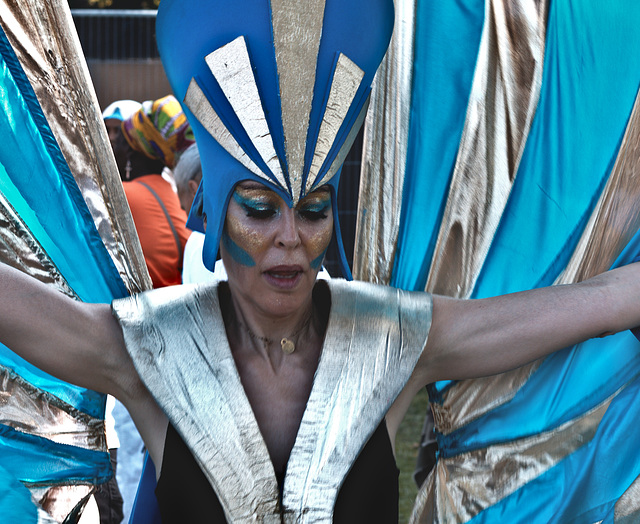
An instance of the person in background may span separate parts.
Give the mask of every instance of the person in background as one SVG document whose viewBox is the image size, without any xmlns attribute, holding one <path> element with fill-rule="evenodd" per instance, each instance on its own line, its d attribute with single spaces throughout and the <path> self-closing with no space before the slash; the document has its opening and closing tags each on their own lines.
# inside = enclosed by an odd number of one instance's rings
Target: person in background
<svg viewBox="0 0 640 524">
<path fill-rule="evenodd" d="M 116 145 L 121 138 L 122 129 L 121 131 L 122 122 L 130 117 L 143 106 L 142 104 L 133 100 L 119 100 L 113 102 L 105 108 L 102 114 L 111 146 L 115 150 Z"/>
<path fill-rule="evenodd" d="M 198 190 L 202 176 L 202 171 L 197 144 L 193 143 L 180 156 L 173 172 L 177 193 L 183 210 L 188 214 Z M 216 280 L 226 280 L 226 272 L 221 260 L 217 261 L 213 272 L 206 268 L 202 260 L 202 251 L 205 235 L 196 231 L 192 231 L 185 245 L 182 278 L 183 283 L 195 283 Z"/>
<path fill-rule="evenodd" d="M 158 100 L 144 102 L 139 110 L 122 122 L 122 136 L 117 142 L 114 152 L 121 176 L 127 200 L 131 211 L 154 288 L 158 288 L 181 283 L 184 247 L 190 233 L 185 227 L 186 213 L 182 210 L 178 197 L 171 184 L 162 174 L 165 168 L 173 169 L 178 154 L 193 143 L 193 134 L 179 103 L 171 94 Z"/>
</svg>

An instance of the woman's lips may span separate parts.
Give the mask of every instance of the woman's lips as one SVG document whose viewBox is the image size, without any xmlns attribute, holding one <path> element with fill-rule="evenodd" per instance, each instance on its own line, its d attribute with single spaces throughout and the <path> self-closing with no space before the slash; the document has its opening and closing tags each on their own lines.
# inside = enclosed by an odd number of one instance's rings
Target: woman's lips
<svg viewBox="0 0 640 524">
<path fill-rule="evenodd" d="M 299 266 L 275 266 L 262 273 L 268 283 L 275 287 L 283 289 L 292 289 L 297 285 L 302 276 L 304 270 Z"/>
</svg>

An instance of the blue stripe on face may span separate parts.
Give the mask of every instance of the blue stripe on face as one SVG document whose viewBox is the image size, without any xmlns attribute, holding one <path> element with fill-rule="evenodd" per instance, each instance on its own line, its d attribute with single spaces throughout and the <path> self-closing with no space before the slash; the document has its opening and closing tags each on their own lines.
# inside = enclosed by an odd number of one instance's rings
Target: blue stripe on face
<svg viewBox="0 0 640 524">
<path fill-rule="evenodd" d="M 222 234 L 222 241 L 225 248 L 235 262 L 241 265 L 248 267 L 252 267 L 256 265 L 255 262 L 248 252 L 243 249 L 234 242 L 230 237 L 227 232 L 225 227 Z"/>
<path fill-rule="evenodd" d="M 314 270 L 318 269 L 320 268 L 326 253 L 328 247 L 327 247 L 320 256 L 319 256 L 312 261 L 310 263 L 310 267 Z"/>
</svg>

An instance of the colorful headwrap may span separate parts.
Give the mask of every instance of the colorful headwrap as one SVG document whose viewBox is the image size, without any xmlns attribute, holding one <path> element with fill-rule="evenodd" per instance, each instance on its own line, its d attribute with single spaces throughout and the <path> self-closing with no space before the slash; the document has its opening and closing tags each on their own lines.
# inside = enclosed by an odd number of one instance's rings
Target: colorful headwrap
<svg viewBox="0 0 640 524">
<path fill-rule="evenodd" d="M 119 100 L 110 104 L 102 113 L 103 120 L 112 119 L 123 121 L 129 118 L 142 107 L 142 104 L 133 100 Z"/>
<path fill-rule="evenodd" d="M 341 166 L 361 126 L 367 109 L 372 80 L 388 46 L 393 27 L 393 0 L 315 0 L 308 2 L 293 0 L 164 0 L 160 6 L 157 19 L 158 48 L 175 95 L 182 101 L 199 146 L 203 168 L 203 180 L 190 215 L 189 228 L 203 231 L 203 213 L 208 220 L 203 255 L 205 266 L 213 268 L 229 199 L 235 185 L 243 180 L 254 180 L 269 186 L 292 207 L 308 193 L 325 184 L 331 187 L 336 235 L 344 276 L 350 277 L 339 230 L 336 197 Z M 175 43 L 175 24 L 190 28 L 189 38 Z"/>
<path fill-rule="evenodd" d="M 141 108 L 129 118 L 123 121 L 122 127 L 125 138 L 133 149 L 144 154 L 150 158 L 160 160 L 169 168 L 174 168 L 176 154 L 184 150 L 194 142 L 193 132 L 180 104 L 172 94 L 157 100 L 144 102 Z"/>
</svg>

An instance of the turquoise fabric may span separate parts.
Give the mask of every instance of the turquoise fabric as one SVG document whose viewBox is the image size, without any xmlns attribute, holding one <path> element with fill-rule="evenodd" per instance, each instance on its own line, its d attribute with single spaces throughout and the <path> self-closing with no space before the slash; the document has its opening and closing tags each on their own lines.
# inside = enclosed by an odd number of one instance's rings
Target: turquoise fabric
<svg viewBox="0 0 640 524">
<path fill-rule="evenodd" d="M 442 2 L 417 1 L 416 24 L 416 43 L 406 171 L 396 256 L 390 285 L 409 290 L 424 290 L 439 226 L 463 128 L 484 19 L 484 2 L 480 0 L 458 0 Z"/>
<path fill-rule="evenodd" d="M 89 211 L 67 165 L 28 80 L 5 34 L 0 29 L 0 144 L 0 190 L 16 211 L 80 299 L 87 302 L 109 303 L 113 298 L 125 296 L 127 291 L 95 227 Z M 100 483 L 112 476 L 108 453 L 55 443 L 50 440 L 28 433 L 28 428 L 18 431 L 0 423 L 0 515 L 16 515 L 10 522 L 34 522 L 35 508 L 30 500 L 28 505 L 21 496 L 28 490 L 15 488 L 23 482 L 41 484 Z M 14 371 L 43 392 L 57 397 L 56 405 L 65 406 L 70 413 L 78 410 L 98 419 L 104 417 L 105 395 L 61 382 L 27 363 L 2 345 L 0 351 L 0 367 Z M 15 497 L 7 496 L 6 489 L 15 489 Z"/>
<path fill-rule="evenodd" d="M 619 0 L 605 3 L 594 0 L 551 0 L 540 99 L 513 190 L 471 297 L 479 298 L 552 284 L 567 263 L 611 173 L 640 83 L 640 4 L 632 0 Z M 629 332 L 590 341 L 549 356 L 511 400 L 448 435 L 437 435 L 441 458 L 546 432 L 583 414 L 619 391 L 605 415 L 594 439 L 540 477 L 499 503 L 481 512 L 472 522 L 595 522 L 610 516 L 614 503 L 640 474 L 640 456 L 635 445 L 640 408 L 632 399 L 640 386 L 640 344 Z M 446 3 L 418 2 L 415 75 L 405 189 L 393 283 L 408 290 L 424 288 L 460 138 L 484 11 L 484 2 L 459 1 Z M 637 235 L 615 264 L 628 264 L 640 251 L 640 241 Z M 429 386 L 430 400 L 440 403 L 453 383 L 443 382 Z"/>
<path fill-rule="evenodd" d="M 616 157 L 640 83 L 640 52 L 628 52 L 640 48 L 640 32 L 637 28 L 640 17 L 640 3 L 628 0 L 603 3 L 596 0 L 577 1 L 551 1 L 542 86 L 540 100 L 509 202 L 473 293 L 473 297 L 482 297 L 551 284 L 566 265 L 607 180 Z"/>
<path fill-rule="evenodd" d="M 38 520 L 37 510 L 31 500 L 31 495 L 28 489 L 22 484 L 16 480 L 14 475 L 2 466 L 0 466 L 0 508 L 2 512 L 3 521 L 8 523 L 37 524 Z"/>
</svg>

